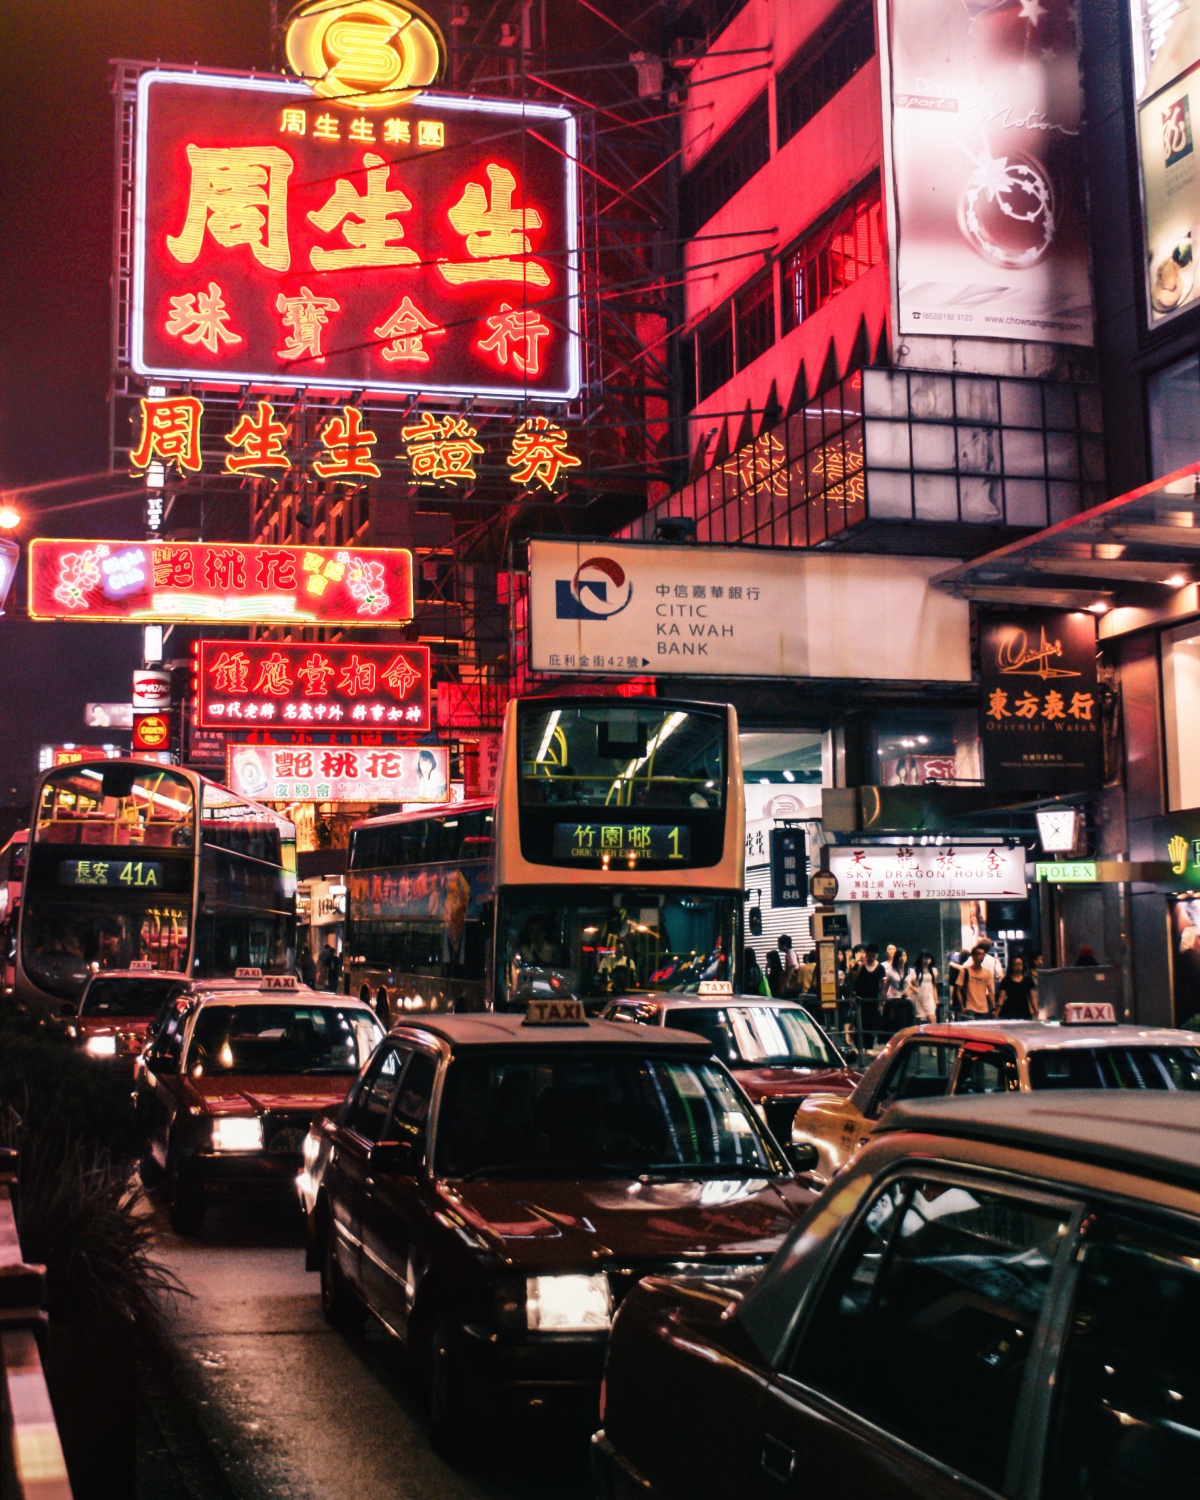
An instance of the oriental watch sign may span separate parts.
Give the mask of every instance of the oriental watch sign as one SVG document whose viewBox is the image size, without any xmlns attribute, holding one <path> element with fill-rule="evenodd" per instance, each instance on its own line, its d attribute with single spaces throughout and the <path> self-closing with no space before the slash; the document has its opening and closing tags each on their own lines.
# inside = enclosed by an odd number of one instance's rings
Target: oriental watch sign
<svg viewBox="0 0 1200 1500">
<path fill-rule="evenodd" d="M 425 42 L 402 58 L 392 43 L 432 33 L 414 12 L 405 27 L 376 15 L 400 6 L 306 6 L 288 38 L 297 50 L 292 64 L 312 78 L 296 81 L 150 70 L 138 79 L 130 358 L 137 374 L 207 385 L 237 383 L 566 400 L 578 393 L 576 123 L 566 109 L 520 101 L 414 93 L 433 67 Z"/>
</svg>

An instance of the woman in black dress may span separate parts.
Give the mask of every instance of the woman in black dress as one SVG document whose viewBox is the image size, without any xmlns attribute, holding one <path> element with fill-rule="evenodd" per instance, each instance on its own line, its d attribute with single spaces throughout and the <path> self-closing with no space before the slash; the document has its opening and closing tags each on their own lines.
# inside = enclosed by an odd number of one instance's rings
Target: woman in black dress
<svg viewBox="0 0 1200 1500">
<path fill-rule="evenodd" d="M 1037 1011 L 1032 977 L 1026 973 L 1024 959 L 1020 956 L 1015 956 L 1004 978 L 999 984 L 998 999 L 999 1005 L 998 1020 L 1027 1020 L 1036 1019 Z"/>
</svg>

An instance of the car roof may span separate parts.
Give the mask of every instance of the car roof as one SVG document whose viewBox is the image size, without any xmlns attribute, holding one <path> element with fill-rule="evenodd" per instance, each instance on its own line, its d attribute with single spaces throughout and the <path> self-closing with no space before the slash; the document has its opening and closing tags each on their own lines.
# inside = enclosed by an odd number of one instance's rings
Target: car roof
<svg viewBox="0 0 1200 1500">
<path fill-rule="evenodd" d="M 122 979 L 138 981 L 158 981 L 167 980 L 188 982 L 188 974 L 179 971 L 114 969 L 100 969 L 89 976 L 88 984 L 100 979 Z"/>
<path fill-rule="evenodd" d="M 1076 1046 L 1119 1045 L 1188 1045 L 1200 1047 L 1200 1033 L 1176 1029 L 1148 1027 L 1126 1024 L 1066 1025 L 1058 1021 L 1030 1021 L 1018 1021 L 929 1023 L 912 1029 L 907 1035 L 915 1033 L 934 1039 L 960 1040 L 967 1038 L 995 1043 L 1014 1043 L 1023 1052 Z"/>
<path fill-rule="evenodd" d="M 876 1136 L 904 1131 L 979 1139 L 1128 1168 L 1145 1175 L 1183 1177 L 1200 1184 L 1200 1093 L 1188 1091 L 1067 1090 L 1036 1093 L 947 1097 L 898 1103 L 886 1112 L 876 1128 Z"/>
<path fill-rule="evenodd" d="M 679 994 L 668 993 L 663 995 L 631 996 L 621 997 L 613 1003 L 643 1003 L 647 1002 L 663 1004 L 670 1009 L 704 1009 L 738 1007 L 764 1007 L 773 1009 L 808 1012 L 797 1001 L 751 994 L 713 995 Z"/>
<path fill-rule="evenodd" d="M 367 1011 L 374 1014 L 368 1005 L 357 999 L 300 985 L 293 989 L 284 991 L 260 989 L 255 982 L 216 981 L 211 984 L 207 983 L 193 984 L 192 997 L 202 1004 L 209 1001 L 225 1003 L 241 999 L 251 1000 L 256 1004 L 295 1004 L 299 1001 L 310 1004 L 316 1002 Z"/>
<path fill-rule="evenodd" d="M 627 1023 L 597 1020 L 575 1025 L 526 1025 L 523 1016 L 516 1014 L 473 1013 L 469 1014 L 431 1015 L 404 1021 L 393 1027 L 391 1035 L 430 1034 L 450 1044 L 452 1048 L 489 1047 L 512 1045 L 535 1046 L 608 1044 L 626 1050 L 686 1051 L 707 1056 L 712 1052 L 709 1041 L 694 1034 L 665 1028 L 632 1027 Z"/>
</svg>

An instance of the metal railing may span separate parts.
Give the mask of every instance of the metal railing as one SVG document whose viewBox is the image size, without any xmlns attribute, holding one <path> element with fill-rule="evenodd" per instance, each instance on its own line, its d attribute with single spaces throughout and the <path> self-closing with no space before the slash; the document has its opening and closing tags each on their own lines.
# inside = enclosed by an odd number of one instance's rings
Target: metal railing
<svg viewBox="0 0 1200 1500">
<path fill-rule="evenodd" d="M 42 1363 L 40 1341 L 46 1323 L 44 1268 L 24 1263 L 15 1219 L 16 1152 L 0 1149 L 0 1388 L 0 1500 L 71 1500 L 71 1488 Z"/>
</svg>

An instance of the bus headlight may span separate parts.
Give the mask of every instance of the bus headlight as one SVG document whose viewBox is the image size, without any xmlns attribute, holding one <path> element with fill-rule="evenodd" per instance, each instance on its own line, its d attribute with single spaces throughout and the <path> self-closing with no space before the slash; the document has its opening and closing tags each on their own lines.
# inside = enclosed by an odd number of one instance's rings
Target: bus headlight
<svg viewBox="0 0 1200 1500">
<path fill-rule="evenodd" d="M 587 1332 L 605 1330 L 611 1325 L 612 1298 L 607 1276 L 601 1273 L 594 1275 L 553 1275 L 527 1278 L 526 1311 L 527 1326 L 530 1330 L 554 1332 Z"/>
<path fill-rule="evenodd" d="M 214 1119 L 212 1127 L 212 1146 L 215 1151 L 254 1151 L 262 1149 L 263 1141 L 262 1121 L 257 1117 L 225 1116 Z"/>
<path fill-rule="evenodd" d="M 115 1057 L 117 1050 L 117 1040 L 115 1036 L 109 1035 L 92 1035 L 85 1041 L 85 1051 L 90 1055 L 96 1057 Z"/>
</svg>

